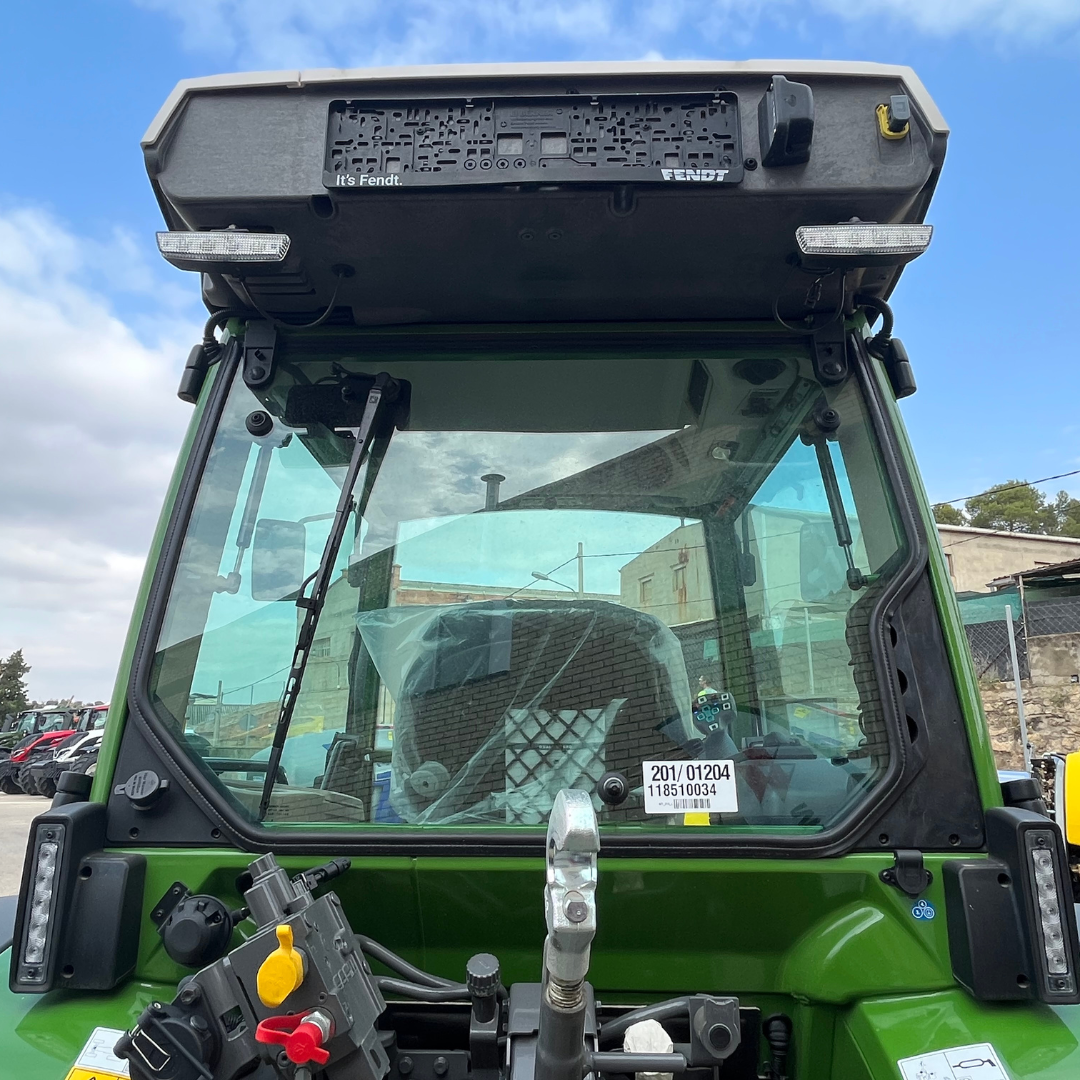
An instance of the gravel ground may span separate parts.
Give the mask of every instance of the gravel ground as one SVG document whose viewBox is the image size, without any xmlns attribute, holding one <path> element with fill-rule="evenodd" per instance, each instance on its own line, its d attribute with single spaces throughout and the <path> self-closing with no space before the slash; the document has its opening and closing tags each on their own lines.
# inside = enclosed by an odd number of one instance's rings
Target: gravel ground
<svg viewBox="0 0 1080 1080">
<path fill-rule="evenodd" d="M 24 858 L 30 824 L 33 818 L 47 809 L 50 804 L 49 800 L 38 796 L 0 794 L 0 897 L 17 893 L 20 885 Z"/>
</svg>

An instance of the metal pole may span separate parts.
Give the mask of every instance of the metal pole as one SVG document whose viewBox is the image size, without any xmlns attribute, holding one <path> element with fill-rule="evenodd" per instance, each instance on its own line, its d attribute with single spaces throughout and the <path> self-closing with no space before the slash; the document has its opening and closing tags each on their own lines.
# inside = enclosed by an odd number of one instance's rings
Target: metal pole
<svg viewBox="0 0 1080 1080">
<path fill-rule="evenodd" d="M 806 650 L 808 667 L 809 687 L 809 692 L 812 696 L 816 693 L 812 646 L 810 616 L 808 607 L 804 607 L 804 619 Z"/>
<path fill-rule="evenodd" d="M 214 752 L 218 753 L 218 746 L 220 742 L 221 722 L 221 716 L 223 701 L 223 682 L 219 679 L 216 700 L 215 716 L 213 732 L 214 738 Z"/>
<path fill-rule="evenodd" d="M 1019 667 L 1017 655 L 1011 605 L 1005 605 L 1005 612 L 1012 669 L 1016 695 L 1024 766 L 1025 771 L 1031 772 L 1031 755 L 1025 716 Z"/>
<path fill-rule="evenodd" d="M 583 543 L 578 541 L 577 550 L 578 589 L 577 590 L 579 599 L 584 599 L 584 580 Z"/>
</svg>

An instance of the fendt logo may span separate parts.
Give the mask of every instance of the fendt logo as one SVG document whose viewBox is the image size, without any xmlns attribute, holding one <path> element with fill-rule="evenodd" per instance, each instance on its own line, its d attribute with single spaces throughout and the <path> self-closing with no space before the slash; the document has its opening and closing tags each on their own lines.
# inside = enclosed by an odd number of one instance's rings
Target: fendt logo
<svg viewBox="0 0 1080 1080">
<path fill-rule="evenodd" d="M 401 186 L 401 178 L 399 174 L 380 175 L 362 174 L 358 176 L 338 174 L 336 178 L 336 186 Z"/>
<path fill-rule="evenodd" d="M 690 169 L 661 169 L 664 181 L 684 181 L 717 182 L 723 181 L 727 174 L 728 170 L 701 169 Z"/>
</svg>

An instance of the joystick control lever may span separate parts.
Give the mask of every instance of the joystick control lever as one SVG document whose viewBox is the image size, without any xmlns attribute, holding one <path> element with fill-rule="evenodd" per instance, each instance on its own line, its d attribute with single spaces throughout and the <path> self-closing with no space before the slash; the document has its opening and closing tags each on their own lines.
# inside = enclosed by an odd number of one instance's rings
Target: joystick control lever
<svg viewBox="0 0 1080 1080">
<path fill-rule="evenodd" d="M 589 1051 L 584 1042 L 587 1008 L 585 981 L 588 971 L 591 945 L 596 931 L 596 890 L 599 837 L 597 821 L 589 792 L 564 788 L 555 798 L 547 833 L 545 908 L 547 932 L 544 949 L 544 967 L 536 1058 L 535 1080 L 581 1080 L 589 1070 Z"/>
</svg>

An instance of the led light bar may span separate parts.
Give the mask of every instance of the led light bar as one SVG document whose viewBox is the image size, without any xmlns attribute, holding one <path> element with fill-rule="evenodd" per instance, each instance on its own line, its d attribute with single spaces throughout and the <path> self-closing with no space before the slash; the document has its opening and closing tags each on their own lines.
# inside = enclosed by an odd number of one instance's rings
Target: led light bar
<svg viewBox="0 0 1080 1080">
<path fill-rule="evenodd" d="M 1075 990 L 1075 980 L 1070 969 L 1068 944 L 1063 923 L 1062 902 L 1057 877 L 1054 854 L 1056 849 L 1052 833 L 1032 830 L 1025 833 L 1025 843 L 1030 860 L 1033 886 L 1039 920 L 1038 930 L 1051 989 L 1057 992 L 1069 993 Z"/>
<path fill-rule="evenodd" d="M 55 842 L 44 842 L 38 845 L 34 886 L 24 958 L 26 965 L 41 965 L 44 959 L 47 934 L 60 846 Z"/>
<path fill-rule="evenodd" d="M 923 253 L 929 245 L 933 230 L 933 226 L 922 224 L 877 224 L 852 222 L 843 224 L 803 226 L 796 229 L 796 240 L 802 254 L 806 256 L 840 257 L 853 260 L 863 257 L 887 258 L 893 261 L 906 261 Z"/>
<path fill-rule="evenodd" d="M 50 941 L 57 890 L 57 879 L 63 852 L 64 826 L 43 823 L 36 828 L 33 858 L 33 875 L 27 912 L 26 929 L 21 958 L 20 980 L 31 984 L 46 982 Z"/>
<path fill-rule="evenodd" d="M 174 264 L 209 263 L 277 263 L 284 259 L 290 247 L 290 238 L 287 234 L 265 233 L 254 233 L 237 230 L 218 230 L 220 231 L 158 232 L 156 236 L 160 254 Z"/>
</svg>

